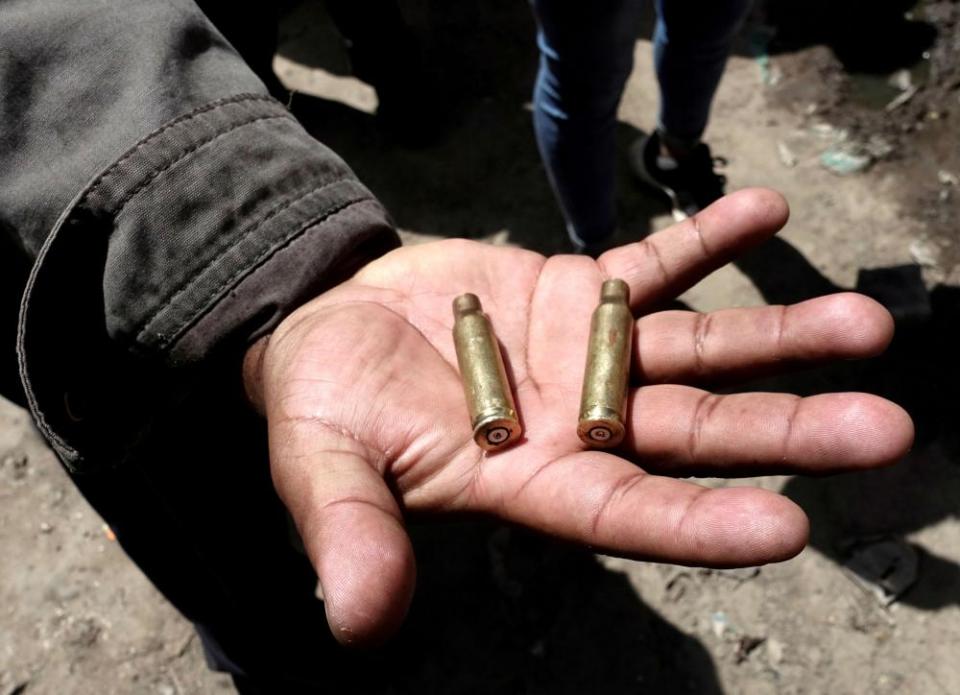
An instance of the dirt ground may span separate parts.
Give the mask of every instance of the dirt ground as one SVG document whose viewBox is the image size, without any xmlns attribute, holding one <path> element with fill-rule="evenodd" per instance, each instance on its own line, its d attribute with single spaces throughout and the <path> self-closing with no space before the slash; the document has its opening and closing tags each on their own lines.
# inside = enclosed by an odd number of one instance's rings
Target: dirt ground
<svg viewBox="0 0 960 695">
<path fill-rule="evenodd" d="M 795 560 L 748 570 L 710 571 L 600 557 L 492 523 L 461 522 L 412 528 L 422 573 L 410 620 L 399 639 L 412 657 L 385 693 L 960 693 L 960 519 L 960 441 L 954 396 L 960 383 L 955 354 L 960 323 L 960 122 L 960 3 L 769 0 L 760 4 L 744 31 L 719 92 L 707 140 L 727 162 L 728 190 L 759 184 L 780 189 L 791 202 L 793 217 L 781 237 L 703 282 L 681 299 L 696 310 L 795 301 L 841 288 L 857 288 L 886 302 L 898 319 L 898 337 L 884 358 L 818 369 L 749 386 L 802 393 L 854 389 L 879 393 L 904 405 L 917 420 L 918 442 L 906 461 L 885 471 L 822 479 L 772 478 L 710 484 L 758 484 L 782 491 L 805 508 L 812 521 L 811 546 Z M 290 104 L 311 131 L 345 157 L 393 213 L 409 244 L 446 236 L 467 236 L 554 252 L 566 251 L 560 222 L 534 148 L 527 105 L 536 58 L 527 4 L 514 0 L 441 3 L 405 2 L 406 17 L 425 42 L 425 113 L 436 120 L 437 141 L 419 150 L 398 146 L 377 128 L 373 90 L 352 78 L 331 24 L 314 3 L 292 7 L 286 17 L 275 71 L 297 93 Z M 0 694 L 231 693 L 229 678 L 208 672 L 193 631 L 124 556 L 111 534 L 73 488 L 20 409 L 0 401 Z M 623 147 L 654 123 L 657 99 L 648 39 L 637 43 L 636 66 L 618 116 Z M 670 224 L 664 204 L 637 187 L 621 161 L 620 208 L 624 241 Z"/>
</svg>

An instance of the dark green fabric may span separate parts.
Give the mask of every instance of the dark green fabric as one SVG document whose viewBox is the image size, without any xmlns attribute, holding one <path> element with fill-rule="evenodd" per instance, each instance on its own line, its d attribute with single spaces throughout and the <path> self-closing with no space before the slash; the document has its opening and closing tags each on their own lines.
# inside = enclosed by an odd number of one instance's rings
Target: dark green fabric
<svg viewBox="0 0 960 695">
<path fill-rule="evenodd" d="M 39 427 L 66 464 L 76 469 L 114 465 L 127 458 L 161 412 L 189 396 L 192 370 L 221 355 L 233 356 L 301 303 L 399 243 L 385 211 L 336 154 L 311 138 L 267 89 L 194 3 L 184 0 L 16 0 L 0 3 L 0 227 L 14 249 L 0 266 L 33 265 L 19 314 L 19 366 L 27 400 Z M 0 337 L 13 334 L 9 310 Z M 11 350 L 0 351 L 9 372 Z"/>
</svg>

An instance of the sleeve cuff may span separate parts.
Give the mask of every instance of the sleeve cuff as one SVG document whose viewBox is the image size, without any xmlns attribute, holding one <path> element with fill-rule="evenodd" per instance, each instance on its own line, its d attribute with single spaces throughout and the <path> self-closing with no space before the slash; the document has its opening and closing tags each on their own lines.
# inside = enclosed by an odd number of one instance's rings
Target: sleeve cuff
<svg viewBox="0 0 960 695">
<path fill-rule="evenodd" d="M 399 244 L 385 210 L 336 155 L 310 137 L 280 103 L 259 95 L 243 95 L 214 102 L 161 126 L 94 179 L 63 213 L 39 253 L 22 303 L 18 340 L 21 376 L 31 409 L 41 431 L 67 465 L 78 470 L 122 462 L 161 409 L 169 408 L 190 389 L 195 367 L 268 331 L 299 304 L 350 276 L 357 268 Z"/>
</svg>

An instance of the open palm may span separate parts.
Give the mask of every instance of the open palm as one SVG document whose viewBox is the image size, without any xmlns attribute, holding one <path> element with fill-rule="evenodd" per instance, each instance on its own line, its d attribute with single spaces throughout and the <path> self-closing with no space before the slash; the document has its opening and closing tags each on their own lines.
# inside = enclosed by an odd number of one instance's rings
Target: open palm
<svg viewBox="0 0 960 695">
<path fill-rule="evenodd" d="M 908 416 L 894 404 L 866 394 L 831 394 L 802 399 L 784 394 L 713 395 L 688 384 L 767 371 L 783 364 L 874 355 L 889 343 L 893 323 L 883 308 L 866 298 L 847 293 L 794 305 L 704 313 L 651 310 L 781 227 L 787 216 L 786 204 L 772 191 L 752 190 L 727 197 L 694 219 L 592 260 L 581 256 L 544 257 L 528 251 L 454 240 L 400 249 L 363 268 L 355 277 L 302 307 L 247 355 L 247 387 L 268 418 L 274 485 L 293 516 L 320 579 L 331 629 L 342 642 L 363 643 L 387 637 L 403 618 L 414 588 L 413 551 L 402 525 L 404 512 L 483 512 L 620 555 L 712 566 L 752 565 L 789 558 L 806 542 L 807 522 L 803 512 L 783 496 L 758 488 L 709 489 L 670 476 L 729 476 L 792 472 L 820 473 L 876 466 L 895 461 L 911 446 L 912 426 Z M 590 320 L 604 278 L 621 277 L 629 283 L 636 316 L 633 375 L 639 384 L 629 396 L 627 438 L 615 454 L 586 450 L 575 432 Z M 479 296 L 502 345 L 525 434 L 515 446 L 493 455 L 474 444 L 452 341 L 452 298 L 466 291 Z"/>
</svg>

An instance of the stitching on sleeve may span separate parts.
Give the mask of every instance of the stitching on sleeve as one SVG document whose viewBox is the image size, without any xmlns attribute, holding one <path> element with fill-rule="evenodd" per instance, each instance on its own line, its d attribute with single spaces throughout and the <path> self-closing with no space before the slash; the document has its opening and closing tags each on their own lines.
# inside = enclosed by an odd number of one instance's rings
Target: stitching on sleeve
<svg viewBox="0 0 960 695">
<path fill-rule="evenodd" d="M 248 93 L 219 99 L 201 106 L 166 123 L 143 138 L 126 152 L 112 165 L 105 170 L 88 185 L 88 197 L 98 186 L 127 160 L 135 154 L 151 141 L 168 130 L 185 121 L 207 112 L 229 104 L 251 101 L 276 102 L 271 96 Z"/>
<path fill-rule="evenodd" d="M 231 251 L 232 248 L 241 243 L 274 217 L 305 198 L 340 182 L 338 180 L 297 192 L 283 199 L 260 218 L 251 222 L 251 226 L 241 232 L 241 236 L 237 239 L 225 237 L 220 237 L 225 243 L 212 258 L 168 294 L 158 300 L 159 306 L 141 321 L 136 340 L 140 340 L 148 330 L 149 326 L 168 305 L 177 301 L 199 277 Z"/>
<path fill-rule="evenodd" d="M 219 285 L 215 289 L 209 296 L 208 301 L 187 316 L 179 328 L 174 331 L 171 335 L 159 341 L 159 349 L 165 349 L 178 340 L 194 323 L 200 316 L 211 309 L 209 300 L 218 296 L 228 287 L 233 284 L 242 276 L 251 274 L 264 264 L 268 258 L 300 238 L 306 231 L 315 227 L 340 212 L 356 204 L 372 199 L 365 196 L 357 199 L 344 201 L 338 205 L 328 209 L 304 222 L 290 234 L 267 247 L 250 262 L 249 266 L 241 267 Z"/>
<path fill-rule="evenodd" d="M 160 300 L 159 306 L 143 320 L 142 325 L 136 336 L 136 341 L 142 341 L 150 329 L 150 325 L 167 307 L 180 299 L 200 277 L 212 266 L 218 262 L 236 246 L 242 243 L 273 218 L 298 203 L 321 192 L 330 187 L 342 183 L 342 179 L 309 189 L 283 201 L 277 205 L 243 232 L 240 237 L 230 240 L 230 244 L 223 249 L 201 267 L 190 277 L 172 294 L 165 299 Z M 357 199 L 352 199 L 344 202 L 341 206 L 331 208 L 322 215 L 329 216 L 343 207 L 355 203 Z M 241 273 L 247 270 L 247 265 L 239 269 Z M 222 286 L 217 288 L 215 293 L 221 290 Z M 359 199 L 367 199 L 366 195 Z M 235 276 L 230 276 L 228 282 Z"/>
<path fill-rule="evenodd" d="M 124 206 L 134 197 L 164 172 L 170 169 L 191 154 L 221 137 L 232 133 L 241 128 L 263 121 L 290 118 L 283 115 L 270 115 L 268 116 L 261 116 L 233 125 L 229 130 L 218 132 L 195 143 L 185 150 L 172 160 L 165 163 L 145 176 L 136 186 L 125 194 L 113 207 L 106 210 L 108 214 L 119 214 Z"/>
</svg>

